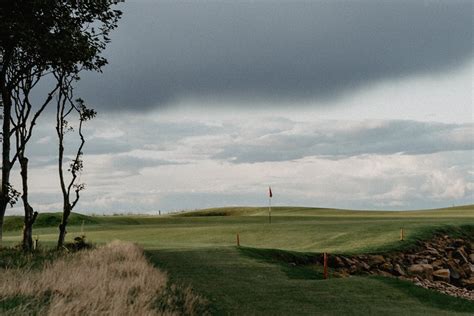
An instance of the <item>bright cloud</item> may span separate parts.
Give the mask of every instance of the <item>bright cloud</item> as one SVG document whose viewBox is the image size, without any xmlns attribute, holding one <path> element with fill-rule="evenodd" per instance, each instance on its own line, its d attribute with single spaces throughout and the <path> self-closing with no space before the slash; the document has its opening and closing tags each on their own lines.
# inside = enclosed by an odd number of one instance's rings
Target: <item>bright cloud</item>
<svg viewBox="0 0 474 316">
<path fill-rule="evenodd" d="M 254 115 L 232 119 L 226 118 L 188 122 L 188 118 L 172 120 L 155 115 L 135 115 L 131 118 L 99 119 L 88 126 L 89 135 L 99 135 L 113 121 L 113 131 L 121 131 L 121 137 L 106 137 L 105 148 L 99 149 L 95 143 L 97 136 L 91 138 L 86 148 L 85 169 L 82 179 L 87 185 L 77 210 L 91 213 L 112 212 L 151 212 L 159 210 L 173 210 L 232 205 L 260 205 L 266 203 L 266 187 L 271 184 L 275 192 L 274 202 L 278 205 L 326 206 L 371 209 L 432 207 L 473 202 L 474 174 L 472 165 L 474 124 L 464 123 L 442 123 L 396 120 L 313 120 L 299 121 L 283 118 Z M 31 188 L 35 194 L 32 199 L 41 210 L 58 209 L 59 187 L 55 176 L 54 141 L 41 143 L 42 151 L 32 159 Z M 44 130 L 39 130 L 38 139 L 45 139 Z M 123 138 L 136 140 L 126 143 Z"/>
</svg>

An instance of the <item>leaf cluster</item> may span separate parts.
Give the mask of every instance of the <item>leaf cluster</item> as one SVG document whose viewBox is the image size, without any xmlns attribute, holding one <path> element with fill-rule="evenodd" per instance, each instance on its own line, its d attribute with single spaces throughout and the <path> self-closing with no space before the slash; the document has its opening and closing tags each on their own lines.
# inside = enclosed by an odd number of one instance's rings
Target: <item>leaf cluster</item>
<svg viewBox="0 0 474 316">
<path fill-rule="evenodd" d="M 0 0 L 0 49 L 4 58 L 12 58 L 12 53 L 16 54 L 15 59 L 11 61 L 17 66 L 32 64 L 39 68 L 53 70 L 59 69 L 78 73 L 80 69 L 99 71 L 108 62 L 101 54 L 110 40 L 109 36 L 111 31 L 117 27 L 117 23 L 121 16 L 121 11 L 112 9 L 113 2 L 109 1 L 32 0 Z"/>
</svg>

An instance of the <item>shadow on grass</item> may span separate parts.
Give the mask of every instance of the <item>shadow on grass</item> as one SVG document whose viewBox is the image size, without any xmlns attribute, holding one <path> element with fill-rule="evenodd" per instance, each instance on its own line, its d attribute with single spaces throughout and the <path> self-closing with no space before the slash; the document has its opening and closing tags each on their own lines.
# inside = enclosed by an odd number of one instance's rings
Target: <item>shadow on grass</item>
<svg viewBox="0 0 474 316">
<path fill-rule="evenodd" d="M 423 288 L 415 285 L 411 282 L 394 278 L 374 276 L 370 277 L 408 294 L 411 298 L 416 298 L 420 303 L 440 309 L 448 311 L 463 312 L 474 313 L 474 302 L 466 299 L 458 298 L 434 291 Z"/>
<path fill-rule="evenodd" d="M 280 266 L 282 271 L 291 279 L 310 280 L 318 280 L 323 279 L 322 272 L 322 254 L 314 253 L 306 253 L 289 251 L 274 249 L 266 249 L 243 247 L 239 247 L 238 249 L 242 255 L 252 258 L 256 260 Z M 415 299 L 424 305 L 447 311 L 474 313 L 474 302 L 464 299 L 451 296 L 417 286 L 409 281 L 394 278 L 378 276 L 368 276 L 366 277 L 377 281 L 406 294 L 407 296 Z M 452 237 L 459 238 L 464 238 L 468 240 L 474 240 L 474 225 L 464 225 L 459 227 L 453 226 L 446 226 L 433 230 L 423 230 L 409 241 L 402 248 L 391 246 L 380 248 L 380 252 L 398 251 L 409 250 L 418 247 L 420 241 L 428 240 L 435 235 L 448 234 Z M 330 268 L 330 277 L 334 277 L 332 273 L 333 272 Z"/>
<path fill-rule="evenodd" d="M 284 273 L 291 279 L 310 280 L 319 280 L 323 279 L 323 273 L 317 269 L 315 269 L 315 265 L 320 262 L 320 255 L 311 253 L 305 253 L 286 251 L 274 249 L 264 249 L 244 247 L 238 247 L 239 251 L 245 256 L 261 261 L 279 265 Z"/>
<path fill-rule="evenodd" d="M 41 299 L 25 296 L 19 296 L 11 297 L 0 299 L 0 314 L 7 315 L 39 315 L 45 313 L 45 308 L 49 305 L 51 296 L 47 295 Z"/>
</svg>

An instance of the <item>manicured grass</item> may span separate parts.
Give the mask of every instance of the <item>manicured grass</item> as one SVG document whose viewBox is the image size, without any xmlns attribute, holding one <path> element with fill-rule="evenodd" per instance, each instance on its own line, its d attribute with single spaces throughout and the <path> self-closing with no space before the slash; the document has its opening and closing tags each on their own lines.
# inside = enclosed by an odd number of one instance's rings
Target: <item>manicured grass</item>
<svg viewBox="0 0 474 316">
<path fill-rule="evenodd" d="M 433 230 L 437 230 L 463 226 L 471 232 L 474 225 L 474 205 L 462 207 L 434 210 L 407 212 L 373 212 L 291 207 L 273 208 L 272 224 L 268 224 L 267 208 L 235 208 L 215 209 L 172 216 L 136 216 L 78 217 L 69 228 L 68 240 L 80 234 L 82 221 L 86 222 L 83 230 L 90 242 L 103 243 L 117 239 L 137 242 L 145 248 L 151 260 L 158 266 L 168 270 L 173 280 L 191 286 L 210 300 L 215 314 L 286 314 L 359 315 L 363 314 L 414 315 L 454 315 L 458 313 L 474 314 L 474 303 L 450 297 L 417 287 L 410 283 L 390 279 L 369 277 L 355 277 L 340 279 L 321 280 L 321 272 L 316 268 L 299 264 L 295 266 L 289 261 L 303 263 L 311 258 L 311 253 L 353 253 L 387 251 L 412 246 L 417 239 L 429 236 Z M 37 225 L 34 234 L 39 236 L 40 244 L 44 246 L 54 245 L 57 237 L 57 226 Z M 11 230 L 4 235 L 4 243 L 12 245 L 19 242 L 19 231 Z M 400 228 L 404 229 L 406 238 L 404 242 L 399 241 Z M 238 232 L 242 247 L 235 247 Z"/>
<path fill-rule="evenodd" d="M 421 232 L 449 225 L 457 226 L 472 223 L 474 224 L 474 207 L 421 212 L 363 212 L 292 208 L 290 211 L 284 208 L 278 208 L 273 211 L 274 217 L 270 226 L 266 216 L 257 216 L 249 211 L 252 216 L 210 216 L 188 217 L 165 216 L 161 217 L 129 216 L 88 217 L 83 230 L 90 241 L 101 243 L 119 239 L 137 242 L 147 248 L 187 248 L 225 246 L 235 245 L 236 236 L 239 232 L 242 245 L 250 247 L 282 249 L 300 251 L 323 252 L 351 252 L 356 253 L 401 247 L 419 236 Z M 57 237 L 57 226 L 36 228 L 34 234 L 39 236 L 40 243 L 53 245 Z M 4 243 L 12 245 L 21 239 L 18 231 L 5 232 Z M 81 220 L 70 226 L 68 236 L 69 240 L 80 234 Z M 403 227 L 407 241 L 399 243 L 399 230 Z M 294 209 L 303 210 L 289 216 Z M 300 212 L 306 211 L 304 215 L 300 215 Z M 314 216 L 309 215 L 312 211 Z"/>
<path fill-rule="evenodd" d="M 198 293 L 202 293 L 210 300 L 216 314 L 253 315 L 257 314 L 280 315 L 446 315 L 466 314 L 471 316 L 474 311 L 473 303 L 433 292 L 417 287 L 410 283 L 385 278 L 365 277 L 335 278 L 321 281 L 318 271 L 313 273 L 309 271 L 292 274 L 291 268 L 284 269 L 280 264 L 259 260 L 241 253 L 236 247 L 224 247 L 219 249 L 159 250 L 149 251 L 150 259 L 160 267 L 169 271 L 175 282 L 190 283 Z"/>
</svg>

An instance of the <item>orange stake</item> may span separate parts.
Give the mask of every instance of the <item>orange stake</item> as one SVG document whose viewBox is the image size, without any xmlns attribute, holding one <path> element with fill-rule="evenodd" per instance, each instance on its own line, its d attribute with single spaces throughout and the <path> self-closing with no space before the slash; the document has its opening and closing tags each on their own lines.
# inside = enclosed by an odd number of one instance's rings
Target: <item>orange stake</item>
<svg viewBox="0 0 474 316">
<path fill-rule="evenodd" d="M 328 279 L 328 273 L 327 260 L 328 258 L 327 253 L 324 253 L 324 279 Z"/>
<path fill-rule="evenodd" d="M 402 227 L 400 230 L 400 240 L 403 241 L 404 241 L 404 231 Z"/>
<path fill-rule="evenodd" d="M 239 247 L 240 246 L 240 242 L 239 233 L 237 233 L 237 246 Z"/>
</svg>

